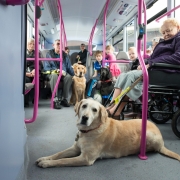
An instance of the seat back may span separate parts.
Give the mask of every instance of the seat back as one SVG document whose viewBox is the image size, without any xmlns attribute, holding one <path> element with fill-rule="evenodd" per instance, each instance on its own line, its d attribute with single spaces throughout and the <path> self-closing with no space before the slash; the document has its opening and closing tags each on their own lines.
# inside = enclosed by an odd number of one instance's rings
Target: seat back
<svg viewBox="0 0 180 180">
<path fill-rule="evenodd" d="M 121 51 L 117 54 L 116 59 L 119 60 L 125 60 L 129 61 L 129 57 L 127 52 Z M 126 72 L 130 71 L 130 67 L 129 63 L 117 63 L 121 71 L 122 74 L 122 72 Z"/>
<path fill-rule="evenodd" d="M 71 62 L 72 66 L 75 62 L 76 64 L 76 58 L 78 54 L 78 52 L 73 52 L 70 57 Z"/>
<path fill-rule="evenodd" d="M 92 57 L 88 51 L 87 55 L 86 66 L 87 71 L 86 72 L 86 79 L 88 82 L 94 73 L 94 62 L 96 61 L 95 56 L 95 52 L 92 52 Z"/>
<path fill-rule="evenodd" d="M 149 80 L 149 84 L 151 85 L 162 86 L 171 87 L 175 87 L 180 88 L 180 66 L 168 64 L 160 63 L 156 63 L 158 64 L 152 64 L 151 68 L 148 70 Z"/>
</svg>

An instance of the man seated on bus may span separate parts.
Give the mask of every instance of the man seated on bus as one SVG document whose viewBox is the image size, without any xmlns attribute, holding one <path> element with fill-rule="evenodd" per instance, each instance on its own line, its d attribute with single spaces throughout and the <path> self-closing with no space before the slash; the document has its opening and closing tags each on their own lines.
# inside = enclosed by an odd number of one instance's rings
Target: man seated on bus
<svg viewBox="0 0 180 180">
<path fill-rule="evenodd" d="M 78 64 L 79 63 L 83 65 L 86 66 L 87 52 L 88 52 L 85 48 L 85 44 L 81 44 L 80 48 L 81 50 L 78 54 L 76 58 Z"/>
<path fill-rule="evenodd" d="M 67 100 L 69 95 L 69 92 L 71 88 L 72 82 L 72 76 L 74 76 L 74 72 L 71 66 L 71 63 L 67 56 L 65 52 L 64 51 L 62 56 L 63 58 L 62 64 L 63 76 L 62 74 L 63 82 L 63 88 L 61 105 L 65 106 L 63 107 L 68 107 L 70 106 Z M 48 77 L 50 81 L 51 92 L 53 92 L 54 89 L 58 78 L 58 73 L 52 73 L 48 74 L 50 72 L 57 70 L 59 73 L 60 63 L 59 61 L 44 61 L 43 63 L 44 67 L 44 71 L 48 73 L 47 74 Z M 54 43 L 53 45 L 54 49 L 49 50 L 46 55 L 47 58 L 59 58 L 60 56 L 60 41 L 58 38 Z M 58 95 L 58 90 L 57 90 L 55 99 L 53 100 L 56 101 L 57 101 Z"/>
</svg>

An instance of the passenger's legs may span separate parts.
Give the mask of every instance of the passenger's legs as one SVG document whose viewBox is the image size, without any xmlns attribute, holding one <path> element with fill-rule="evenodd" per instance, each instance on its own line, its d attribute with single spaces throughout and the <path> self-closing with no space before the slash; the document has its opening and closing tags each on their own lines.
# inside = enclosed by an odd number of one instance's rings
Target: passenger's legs
<svg viewBox="0 0 180 180">
<path fill-rule="evenodd" d="M 53 92 L 58 78 L 58 75 L 56 74 L 50 74 L 49 76 L 50 84 L 51 92 Z M 58 91 L 56 91 L 56 98 L 58 95 Z"/>
<path fill-rule="evenodd" d="M 72 90 L 71 85 L 72 87 L 72 76 L 68 74 L 67 73 L 65 77 L 64 75 L 63 82 L 63 96 L 62 94 L 63 99 L 61 103 L 63 106 L 67 107 L 71 106 L 70 105 L 67 100 L 69 96 L 69 92 L 71 88 Z"/>
</svg>

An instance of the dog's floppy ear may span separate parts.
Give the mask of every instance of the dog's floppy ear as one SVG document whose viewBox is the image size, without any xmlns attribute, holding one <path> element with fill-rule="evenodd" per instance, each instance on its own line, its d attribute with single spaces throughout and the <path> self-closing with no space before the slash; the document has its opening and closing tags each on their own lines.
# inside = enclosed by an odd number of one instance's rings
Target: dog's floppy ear
<svg viewBox="0 0 180 180">
<path fill-rule="evenodd" d="M 101 105 L 100 108 L 100 118 L 102 123 L 105 123 L 108 116 L 108 114 L 104 106 Z"/>
<path fill-rule="evenodd" d="M 74 111 L 76 112 L 76 116 L 79 115 L 79 110 L 83 101 L 82 99 L 80 102 L 76 103 L 74 107 Z"/>
<path fill-rule="evenodd" d="M 84 73 L 85 75 L 87 70 L 85 66 L 84 68 Z"/>
</svg>

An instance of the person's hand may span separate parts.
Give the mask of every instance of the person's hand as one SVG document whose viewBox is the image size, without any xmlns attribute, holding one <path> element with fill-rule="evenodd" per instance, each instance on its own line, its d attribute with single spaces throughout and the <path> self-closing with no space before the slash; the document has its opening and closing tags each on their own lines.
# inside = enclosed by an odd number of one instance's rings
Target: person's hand
<svg viewBox="0 0 180 180">
<path fill-rule="evenodd" d="M 80 58 L 80 56 L 78 54 L 76 58 Z"/>
<path fill-rule="evenodd" d="M 35 70 L 34 68 L 31 72 L 31 77 L 34 77 L 35 75 Z"/>
<path fill-rule="evenodd" d="M 31 73 L 27 72 L 29 73 L 26 72 L 26 76 L 29 77 L 31 77 Z"/>
<path fill-rule="evenodd" d="M 139 65 L 137 68 L 137 70 L 142 70 L 141 66 Z"/>
<path fill-rule="evenodd" d="M 139 65 L 137 68 L 137 70 L 142 70 L 142 67 Z M 149 64 L 145 65 L 146 69 L 150 68 L 149 67 Z"/>
</svg>

